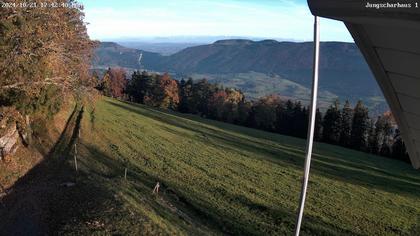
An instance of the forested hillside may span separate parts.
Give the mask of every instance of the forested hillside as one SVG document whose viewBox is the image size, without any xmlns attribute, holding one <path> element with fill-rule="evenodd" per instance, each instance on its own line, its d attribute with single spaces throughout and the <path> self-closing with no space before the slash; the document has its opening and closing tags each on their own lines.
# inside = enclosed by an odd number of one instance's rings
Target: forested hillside
<svg viewBox="0 0 420 236">
<path fill-rule="evenodd" d="M 279 42 L 272 40 L 255 41 L 247 40 L 223 40 L 207 45 L 202 45 L 188 48 L 169 56 L 163 56 L 143 51 L 142 68 L 153 71 L 168 72 L 180 79 L 191 77 L 195 79 L 207 78 L 211 81 L 242 90 L 248 98 L 257 99 L 262 96 L 276 93 L 281 96 L 307 101 L 311 82 L 312 60 L 312 43 Z M 348 100 L 354 104 L 360 99 L 364 101 L 371 110 L 377 114 L 384 113 L 388 108 L 380 90 L 357 46 L 351 43 L 335 42 L 322 42 L 321 46 L 320 73 L 320 105 L 324 111 L 335 99 Z M 116 44 L 102 43 L 100 48 L 96 52 L 96 56 L 100 59 L 96 63 L 97 67 L 118 66 L 139 69 L 139 65 L 136 61 L 141 51 L 122 47 Z"/>
<path fill-rule="evenodd" d="M 277 74 L 286 79 L 309 87 L 311 82 L 312 60 L 312 43 L 279 42 L 272 40 L 268 40 L 255 42 L 247 40 L 222 40 L 212 44 L 188 48 L 182 51 L 164 59 L 157 67 L 149 66 L 150 69 L 180 73 L 201 73 L 214 74 L 241 73 L 253 71 L 269 74 Z M 355 44 L 338 42 L 323 42 L 320 49 L 320 88 L 342 97 L 350 98 L 361 96 L 381 96 L 380 90 L 360 52 Z"/>
<path fill-rule="evenodd" d="M 310 85 L 310 79 L 312 64 L 312 43 L 279 42 L 272 40 L 256 41 L 244 40 L 222 40 L 212 44 L 190 47 L 170 56 L 161 56 L 151 53 L 144 55 L 143 64 L 146 69 L 158 71 L 186 74 L 196 73 L 203 74 L 221 74 L 244 73 L 253 71 L 268 74 L 277 74 L 287 79 L 306 86 Z M 351 43 L 333 42 L 323 42 L 321 46 L 321 58 L 320 62 L 321 80 L 321 87 L 333 93 L 345 96 L 353 96 L 362 95 L 379 96 L 381 93 L 369 69 L 356 45 Z M 125 62 L 129 58 L 139 54 L 140 50 L 127 49 L 116 44 L 102 43 L 96 54 L 98 58 L 102 58 L 99 65 L 112 65 L 116 63 L 122 67 L 137 66 Z M 103 58 L 105 53 L 111 50 L 120 54 L 121 60 L 115 57 L 108 62 L 107 57 Z"/>
</svg>

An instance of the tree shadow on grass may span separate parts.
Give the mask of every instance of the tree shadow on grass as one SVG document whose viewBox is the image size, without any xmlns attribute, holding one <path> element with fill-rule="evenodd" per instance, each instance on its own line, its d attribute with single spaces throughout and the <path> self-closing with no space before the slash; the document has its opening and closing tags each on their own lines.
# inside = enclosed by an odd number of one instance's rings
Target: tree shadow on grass
<svg viewBox="0 0 420 236">
<path fill-rule="evenodd" d="M 30 170 L 26 175 L 21 178 L 9 189 L 11 191 L 2 200 L 2 206 L 0 206 L 0 213 L 1 217 L 0 226 L 0 235 L 42 235 L 57 234 L 64 226 L 70 222 L 86 222 L 88 219 L 88 212 L 95 211 L 100 211 L 106 207 L 105 200 L 112 198 L 111 192 L 99 185 L 92 185 L 85 181 L 87 179 L 85 173 L 81 172 L 76 173 L 73 167 L 66 160 L 72 156 L 70 150 L 76 140 L 78 133 L 78 129 L 82 118 L 83 110 L 79 110 L 77 113 L 73 113 L 70 117 L 61 136 L 44 160 Z"/>
<path fill-rule="evenodd" d="M 210 144 L 224 149 L 229 148 L 235 151 L 240 150 L 244 150 L 258 154 L 263 154 L 273 158 L 277 161 L 290 165 L 297 169 L 303 168 L 303 164 L 304 150 L 281 143 L 278 147 L 262 142 L 255 142 L 242 136 L 234 135 L 228 132 L 224 132 L 219 129 L 225 129 L 229 126 L 218 122 L 213 122 L 210 126 L 206 120 L 206 126 L 202 126 L 198 129 L 184 120 L 190 118 L 171 112 L 166 112 L 143 106 L 137 108 L 135 104 L 106 101 L 110 104 L 152 119 L 197 133 L 202 133 L 208 138 L 221 141 L 216 143 L 206 142 Z M 388 170 L 372 168 L 367 165 L 357 163 L 357 160 L 351 161 L 350 157 L 343 158 L 326 156 L 319 154 L 315 154 L 312 169 L 313 173 L 333 179 L 370 188 L 378 188 L 385 191 L 400 194 L 406 194 L 418 197 L 420 196 L 420 185 L 411 181 L 417 181 L 416 178 L 409 177 L 397 174 L 391 174 Z M 242 133 L 246 128 L 241 127 L 232 131 L 247 136 L 248 132 Z M 402 170 L 414 172 L 413 170 L 409 170 L 408 166 Z M 383 159 L 384 162 L 389 161 L 395 161 L 393 160 Z M 349 153 L 357 153 L 351 149 Z M 398 163 L 403 167 L 406 163 Z M 194 120 L 193 121 L 200 122 L 200 120 Z M 177 132 L 173 130 L 170 132 Z"/>
</svg>

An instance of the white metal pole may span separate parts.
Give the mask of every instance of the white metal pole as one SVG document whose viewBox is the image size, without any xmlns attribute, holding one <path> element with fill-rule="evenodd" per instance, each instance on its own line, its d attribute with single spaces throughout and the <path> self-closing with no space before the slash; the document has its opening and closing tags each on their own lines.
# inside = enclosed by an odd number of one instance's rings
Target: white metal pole
<svg viewBox="0 0 420 236">
<path fill-rule="evenodd" d="M 304 177 L 302 183 L 301 193 L 300 198 L 300 202 L 297 219 L 296 221 L 295 236 L 299 236 L 303 216 L 305 200 L 309 177 L 310 168 L 312 152 L 315 127 L 316 116 L 317 102 L 318 82 L 319 64 L 319 18 L 315 15 L 314 22 L 314 43 L 313 66 L 313 75 L 312 94 L 310 114 L 309 125 L 308 130 L 306 150 L 306 154 L 304 172 Z"/>
</svg>

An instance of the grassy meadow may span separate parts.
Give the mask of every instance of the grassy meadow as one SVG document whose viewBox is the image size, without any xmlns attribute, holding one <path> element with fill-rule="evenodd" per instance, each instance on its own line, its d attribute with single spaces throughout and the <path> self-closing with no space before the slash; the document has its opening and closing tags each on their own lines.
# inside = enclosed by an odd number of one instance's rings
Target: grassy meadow
<svg viewBox="0 0 420 236">
<path fill-rule="evenodd" d="M 59 217 L 56 230 L 62 234 L 181 235 L 290 235 L 293 231 L 303 168 L 304 140 L 208 120 L 195 116 L 169 112 L 109 99 L 104 99 L 85 107 L 81 124 L 81 137 L 78 141 L 78 159 L 79 171 L 75 176 L 76 186 L 68 188 L 65 199 L 57 203 L 69 210 Z M 420 173 L 405 163 L 325 144 L 316 144 L 312 166 L 302 231 L 302 235 L 420 235 Z M 159 195 L 153 195 L 151 191 L 157 182 L 161 183 Z M 68 166 L 73 166 L 73 158 L 67 158 Z M 124 168 L 128 168 L 127 180 L 124 180 Z"/>
</svg>

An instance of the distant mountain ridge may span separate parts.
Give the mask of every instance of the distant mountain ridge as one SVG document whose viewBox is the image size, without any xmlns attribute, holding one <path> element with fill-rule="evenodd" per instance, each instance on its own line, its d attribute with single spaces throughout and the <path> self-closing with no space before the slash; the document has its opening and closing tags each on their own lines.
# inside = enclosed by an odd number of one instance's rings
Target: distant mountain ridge
<svg viewBox="0 0 420 236">
<path fill-rule="evenodd" d="M 141 42 L 137 42 L 123 41 L 121 42 L 116 42 L 119 44 L 125 47 L 142 50 L 145 51 L 156 53 L 158 53 L 165 56 L 174 54 L 186 48 L 200 45 L 202 44 L 196 43 L 159 43 Z"/>
<path fill-rule="evenodd" d="M 298 43 L 292 42 L 278 42 L 274 40 L 253 41 L 249 40 L 221 40 L 211 44 L 192 47 L 183 50 L 169 57 L 165 57 L 160 66 L 169 70 L 182 71 L 214 73 L 226 73 L 255 71 L 272 73 L 276 72 L 280 73 L 285 70 L 302 69 L 307 69 L 312 66 L 312 53 L 313 47 L 311 42 Z M 325 42 L 321 44 L 321 69 L 330 69 L 333 67 L 337 69 L 355 70 L 369 70 L 364 60 L 355 44 L 338 42 Z M 195 63 L 182 63 L 173 59 L 181 59 L 184 61 L 192 61 Z"/>
<path fill-rule="evenodd" d="M 280 42 L 273 40 L 254 41 L 245 39 L 227 39 L 217 41 L 211 44 L 189 47 L 169 56 L 163 56 L 159 54 L 133 49 L 128 49 L 116 44 L 106 43 L 97 49 L 97 55 L 100 59 L 98 64 L 115 65 L 138 68 L 137 60 L 139 53 L 143 53 L 142 63 L 146 69 L 155 71 L 166 72 L 182 76 L 197 75 L 212 75 L 213 79 L 223 74 L 223 81 L 228 80 L 227 75 L 257 72 L 272 76 L 277 75 L 282 78 L 310 89 L 312 69 L 313 47 L 313 42 Z M 373 106 L 379 106 L 379 111 L 387 108 L 382 93 L 360 51 L 354 43 L 334 42 L 322 42 L 320 49 L 320 89 L 329 93 L 334 94 L 342 100 L 347 99 L 354 102 L 360 99 L 372 102 Z M 250 91 L 254 88 L 244 88 Z"/>
<path fill-rule="evenodd" d="M 149 65 L 153 65 L 158 64 L 162 57 L 160 54 L 141 50 L 124 47 L 116 43 L 112 42 L 101 42 L 98 48 L 95 49 L 95 56 L 93 59 L 93 67 L 112 67 L 116 66 L 135 69 L 140 69 L 140 65 L 138 61 L 140 54 L 143 54 L 142 63 Z"/>
<path fill-rule="evenodd" d="M 308 87 L 311 82 L 313 46 L 311 42 L 298 43 L 294 42 L 279 42 L 272 40 L 255 41 L 247 40 L 220 40 L 212 44 L 190 47 L 168 57 L 162 57 L 158 64 L 150 64 L 146 67 L 156 70 L 187 74 L 192 73 L 214 74 L 243 73 L 252 71 L 269 74 L 278 74 L 284 78 Z M 347 96 L 372 95 L 382 95 L 363 57 L 355 44 L 338 42 L 322 42 L 320 50 L 320 85 L 334 93 L 342 94 Z"/>
</svg>

